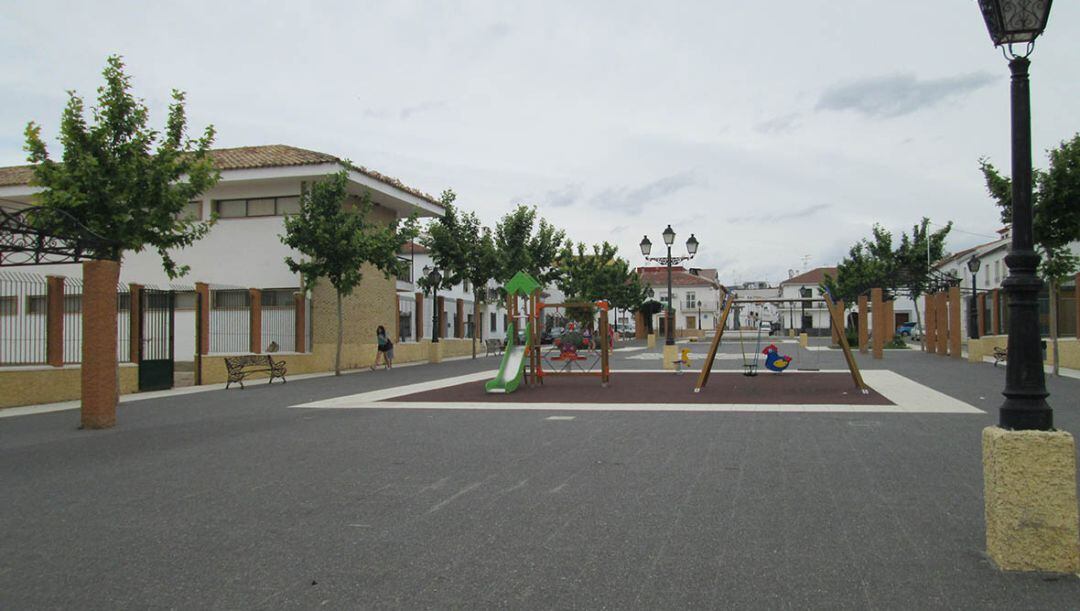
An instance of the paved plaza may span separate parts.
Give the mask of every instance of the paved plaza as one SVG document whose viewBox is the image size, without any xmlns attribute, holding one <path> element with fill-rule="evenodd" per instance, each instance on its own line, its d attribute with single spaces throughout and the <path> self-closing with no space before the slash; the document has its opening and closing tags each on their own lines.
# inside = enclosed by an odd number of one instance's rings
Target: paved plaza
<svg viewBox="0 0 1080 611">
<path fill-rule="evenodd" d="M 753 400 L 754 384 L 777 383 L 771 373 L 742 379 L 739 343 L 726 340 L 710 381 L 717 403 L 692 398 L 696 374 L 659 373 L 658 353 L 631 342 L 614 353 L 611 389 L 599 389 L 599 379 L 554 379 L 501 404 L 468 395 L 499 366 L 495 357 L 289 381 L 286 385 L 255 383 L 242 390 L 173 393 L 120 404 L 116 429 L 77 431 L 78 411 L 67 410 L 0 418 L 0 462 L 5 510 L 0 516 L 0 608 L 498 607 L 665 608 L 696 607 L 809 608 L 1075 608 L 1080 595 L 1077 576 L 998 573 L 984 554 L 980 430 L 996 422 L 1005 369 L 908 351 L 888 351 L 883 362 L 859 355 L 868 384 L 886 400 L 869 405 Z M 1057 427 L 1080 436 L 1080 379 L 1048 378 Z M 804 351 L 782 342 L 780 348 L 821 371 L 781 373 L 785 386 L 845 368 L 839 350 Z M 697 367 L 708 345 L 688 344 Z M 724 401 L 725 378 L 740 394 Z"/>
</svg>

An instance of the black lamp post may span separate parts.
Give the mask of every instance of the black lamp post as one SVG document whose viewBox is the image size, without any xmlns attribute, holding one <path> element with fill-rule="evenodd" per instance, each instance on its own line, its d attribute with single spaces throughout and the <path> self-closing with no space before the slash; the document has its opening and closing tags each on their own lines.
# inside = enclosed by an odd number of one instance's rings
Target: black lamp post
<svg viewBox="0 0 1080 611">
<path fill-rule="evenodd" d="M 697 307 L 697 325 L 699 330 L 703 330 L 703 327 L 701 315 L 701 308 L 702 302 L 698 299 L 696 303 Z"/>
<path fill-rule="evenodd" d="M 672 257 L 671 250 L 676 234 L 669 224 L 662 234 L 663 239 L 667 249 L 667 257 L 650 257 L 652 243 L 645 235 L 639 245 L 642 253 L 646 260 L 660 263 L 667 266 L 667 277 L 668 301 L 665 316 L 666 337 L 665 345 L 675 345 L 673 324 L 674 310 L 672 298 L 672 264 L 692 259 L 696 254 L 699 244 L 693 233 L 686 242 L 687 256 L 677 257 Z"/>
<path fill-rule="evenodd" d="M 1012 239 L 1009 253 L 1005 259 L 1009 272 L 1003 283 L 1009 309 L 1005 399 L 999 411 L 999 427 L 1013 430 L 1052 430 L 1053 412 L 1046 400 L 1047 395 L 1041 351 L 1037 296 L 1043 284 L 1035 273 L 1040 259 L 1034 248 L 1033 231 L 1030 99 L 1028 74 L 1029 60 L 1036 39 L 1045 29 L 1052 0 L 978 0 L 993 44 L 1002 47 L 1011 71 L 1012 193 Z M 1023 43 L 1024 47 L 1019 55 L 1012 46 Z"/>
<path fill-rule="evenodd" d="M 975 254 L 967 261 L 967 266 L 972 275 L 972 293 L 969 311 L 969 337 L 972 339 L 979 339 L 981 331 L 978 327 L 977 281 L 977 274 L 981 266 L 981 261 Z"/>
<path fill-rule="evenodd" d="M 432 287 L 433 291 L 433 324 L 432 343 L 438 343 L 441 335 L 440 323 L 441 315 L 438 299 L 438 287 L 442 278 L 441 272 L 435 267 L 429 266 L 425 266 L 422 271 Z"/>
</svg>

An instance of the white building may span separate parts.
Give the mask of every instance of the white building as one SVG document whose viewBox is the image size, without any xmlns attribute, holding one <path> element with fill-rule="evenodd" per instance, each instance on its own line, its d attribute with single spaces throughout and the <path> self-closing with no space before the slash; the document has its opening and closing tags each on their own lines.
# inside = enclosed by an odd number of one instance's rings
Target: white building
<svg viewBox="0 0 1080 611">
<path fill-rule="evenodd" d="M 715 329 L 719 314 L 722 285 L 716 280 L 717 275 L 715 269 L 692 268 L 688 270 L 681 266 L 672 266 L 671 273 L 672 297 L 675 323 L 674 330 L 676 336 L 700 335 L 704 332 Z M 641 278 L 643 284 L 653 291 L 652 298 L 667 306 L 668 299 L 667 268 L 663 266 L 637 268 L 636 272 Z M 653 316 L 653 330 L 662 336 L 666 331 L 663 311 Z"/>
<path fill-rule="evenodd" d="M 779 322 L 779 303 L 773 303 L 761 302 L 759 303 L 744 303 L 734 305 L 726 325 L 726 329 L 755 329 L 761 322 L 774 323 Z M 765 281 L 744 282 L 731 290 L 737 300 L 763 300 L 780 298 L 780 286 L 771 286 Z"/>
<path fill-rule="evenodd" d="M 834 267 L 818 267 L 780 282 L 780 298 L 795 301 L 781 302 L 777 310 L 778 320 L 782 330 L 794 330 L 812 335 L 826 335 L 830 333 L 831 325 L 829 312 L 822 298 L 819 286 L 827 273 L 835 278 L 838 269 Z"/>
</svg>

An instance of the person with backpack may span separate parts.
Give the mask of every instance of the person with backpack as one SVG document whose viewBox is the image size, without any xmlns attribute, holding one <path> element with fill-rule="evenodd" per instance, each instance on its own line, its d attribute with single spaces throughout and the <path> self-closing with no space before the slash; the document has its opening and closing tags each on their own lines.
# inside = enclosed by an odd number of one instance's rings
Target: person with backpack
<svg viewBox="0 0 1080 611">
<path fill-rule="evenodd" d="M 371 367 L 372 370 L 375 370 L 379 364 L 379 358 L 381 354 L 384 365 L 384 369 L 388 369 L 392 367 L 393 355 L 393 343 L 387 336 L 385 328 L 381 325 L 378 325 L 376 334 L 377 340 L 377 352 L 375 362 Z"/>
</svg>

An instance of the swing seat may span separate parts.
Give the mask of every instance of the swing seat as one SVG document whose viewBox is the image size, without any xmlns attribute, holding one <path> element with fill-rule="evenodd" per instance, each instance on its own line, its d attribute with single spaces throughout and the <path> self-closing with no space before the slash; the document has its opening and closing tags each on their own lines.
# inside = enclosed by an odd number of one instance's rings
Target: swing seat
<svg viewBox="0 0 1080 611">
<path fill-rule="evenodd" d="M 744 369 L 743 375 L 748 377 L 752 377 L 757 375 L 757 364 L 750 364 L 748 363 L 743 365 Z"/>
</svg>

